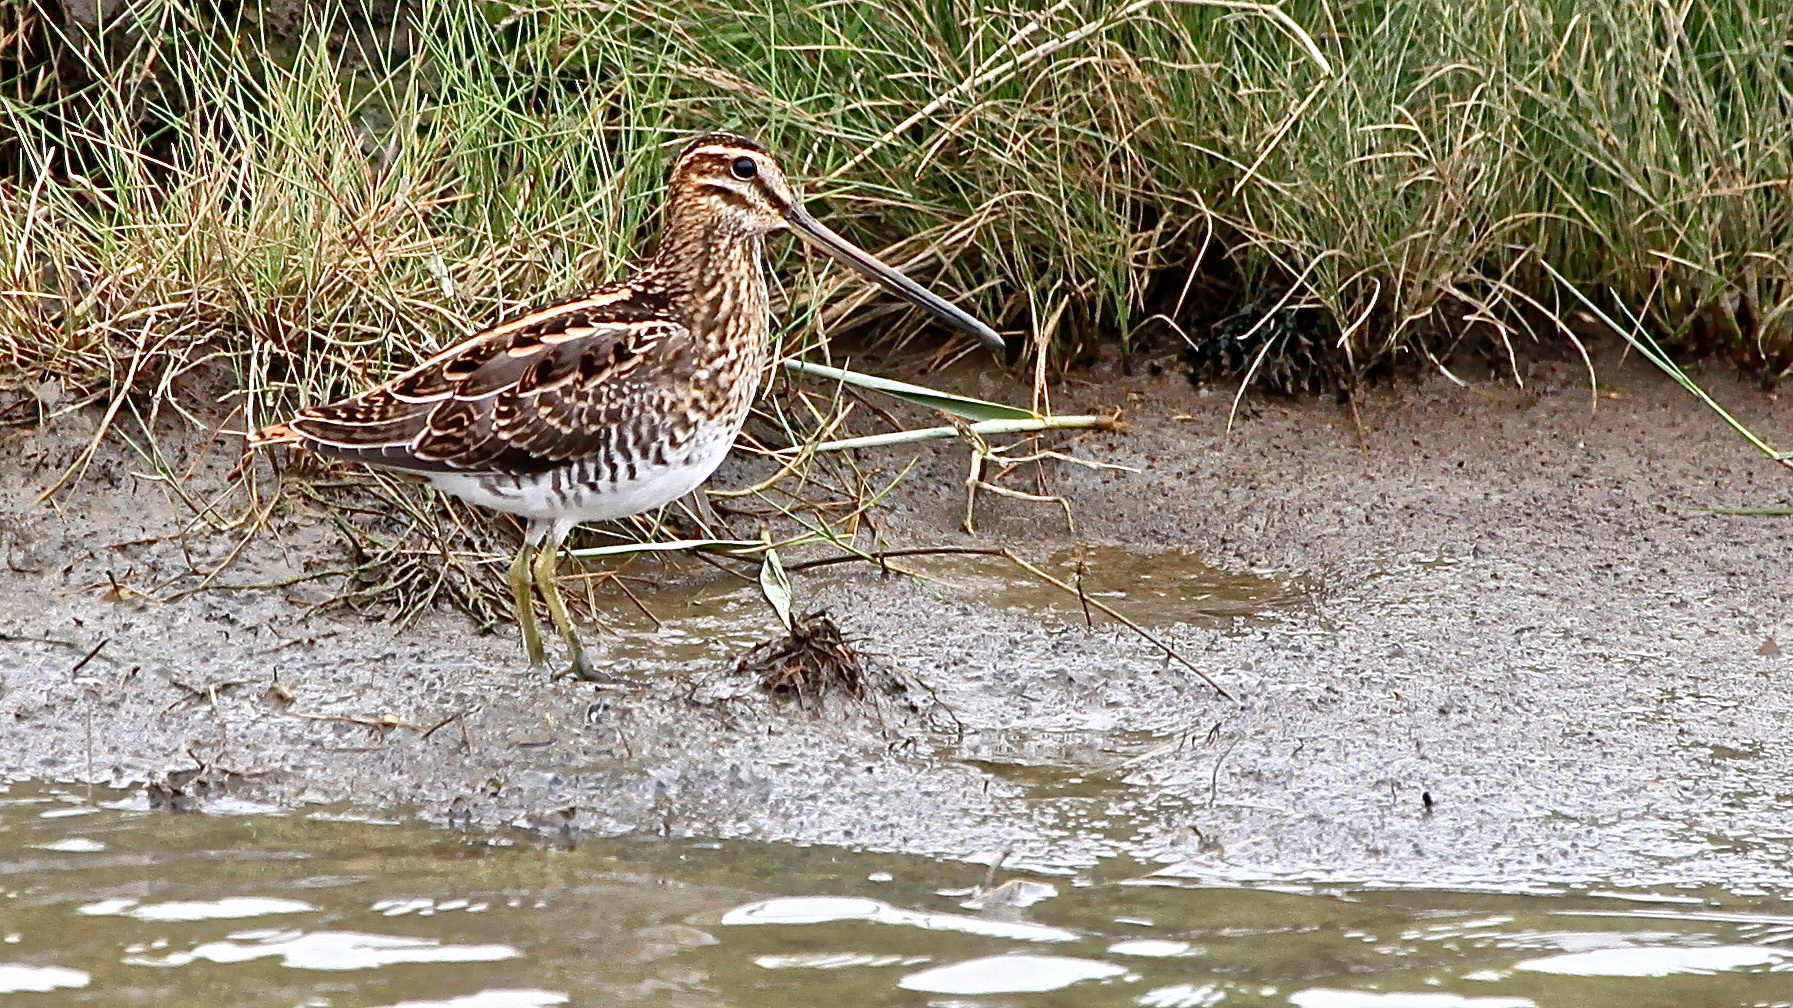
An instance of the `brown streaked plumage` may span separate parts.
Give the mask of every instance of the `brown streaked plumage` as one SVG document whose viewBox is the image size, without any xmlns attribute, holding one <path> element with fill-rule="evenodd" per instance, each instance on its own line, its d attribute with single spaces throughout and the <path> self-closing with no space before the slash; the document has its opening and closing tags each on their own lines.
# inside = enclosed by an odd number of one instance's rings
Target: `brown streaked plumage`
<svg viewBox="0 0 1793 1008">
<path fill-rule="evenodd" d="M 588 674 L 582 651 L 554 582 L 560 542 L 580 522 L 618 518 L 656 508 L 698 489 L 727 453 L 752 403 L 768 353 L 769 313 L 762 262 L 766 235 L 785 227 L 949 324 L 1002 349 L 994 331 L 848 243 L 808 215 L 765 147 L 739 136 L 708 134 L 689 142 L 672 167 L 662 239 L 653 259 L 628 279 L 501 323 L 444 351 L 386 383 L 338 403 L 310 408 L 253 436 L 254 445 L 283 444 L 423 476 L 443 492 L 528 519 L 530 531 L 509 575 L 531 662 L 544 661 L 530 594 L 538 589 L 571 655 L 574 675 Z"/>
</svg>

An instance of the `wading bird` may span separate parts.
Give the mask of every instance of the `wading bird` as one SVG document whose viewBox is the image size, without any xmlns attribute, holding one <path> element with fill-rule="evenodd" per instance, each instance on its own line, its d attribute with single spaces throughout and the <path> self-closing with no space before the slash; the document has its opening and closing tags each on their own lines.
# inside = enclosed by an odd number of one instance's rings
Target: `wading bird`
<svg viewBox="0 0 1793 1008">
<path fill-rule="evenodd" d="M 334 404 L 311 407 L 254 435 L 253 445 L 281 444 L 421 476 L 444 493 L 528 520 L 526 538 L 508 572 L 519 624 L 531 663 L 544 664 L 542 640 L 534 619 L 532 591 L 539 591 L 570 656 L 572 675 L 591 675 L 556 583 L 561 543 L 582 522 L 617 519 L 660 507 L 698 489 L 728 453 L 753 400 L 768 359 L 770 322 L 763 258 L 766 235 L 786 228 L 946 323 L 1001 351 L 1003 340 L 992 329 L 846 241 L 808 214 L 767 149 L 743 137 L 714 133 L 691 140 L 671 168 L 661 239 L 652 260 L 625 280 L 493 326 L 383 384 Z"/>
</svg>

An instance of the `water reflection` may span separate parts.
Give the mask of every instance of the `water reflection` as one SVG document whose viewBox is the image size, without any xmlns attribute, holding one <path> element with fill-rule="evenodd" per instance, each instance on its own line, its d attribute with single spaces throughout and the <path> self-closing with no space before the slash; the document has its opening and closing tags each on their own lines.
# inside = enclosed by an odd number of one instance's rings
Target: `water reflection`
<svg viewBox="0 0 1793 1008">
<path fill-rule="evenodd" d="M 1120 978 L 1138 980 L 1124 968 L 1097 960 L 1052 956 L 1008 954 L 971 960 L 906 975 L 896 984 L 900 989 L 938 993 L 965 994 L 1003 994 L 1057 991 L 1082 981 Z"/>
<path fill-rule="evenodd" d="M 494 989 L 463 997 L 457 997 L 446 1000 L 418 1001 L 409 1001 L 381 1008 L 546 1008 L 569 1003 L 570 999 L 565 993 L 536 990 L 500 990 Z"/>
<path fill-rule="evenodd" d="M 120 961 L 134 965 L 159 966 L 182 966 L 201 959 L 216 963 L 238 963 L 265 957 L 278 957 L 281 965 L 289 968 L 331 971 L 369 969 L 401 963 L 459 963 L 496 961 L 519 956 L 518 949 L 505 945 L 444 945 L 433 939 L 349 932 L 304 932 L 293 930 L 254 930 L 229 934 L 228 940 L 204 943 L 187 952 L 174 952 L 161 957 L 127 956 Z"/>
<path fill-rule="evenodd" d="M 303 901 L 250 897 L 234 897 L 210 901 L 181 901 L 140 905 L 136 899 L 105 900 L 76 908 L 76 913 L 88 916 L 129 916 L 141 921 L 194 921 L 214 919 L 232 919 L 311 911 L 317 908 Z"/>
<path fill-rule="evenodd" d="M 1793 919 L 1781 894 L 1616 889 L 1599 881 L 1438 887 L 1267 878 L 1246 884 L 1186 869 L 1111 862 L 1070 878 L 986 877 L 986 866 L 781 845 L 610 841 L 557 850 L 527 837 L 464 837 L 367 815 L 214 816 L 153 812 L 131 795 L 18 785 L 0 796 L 0 996 L 22 1005 L 358 1008 L 540 1008 L 563 1004 L 673 1008 L 1205 1008 L 1270 1005 L 1301 1008 L 1663 1008 L 1786 1004 L 1793 989 Z"/>
<path fill-rule="evenodd" d="M 0 964 L 0 994 L 32 992 L 46 992 L 62 988 L 77 988 L 87 986 L 91 978 L 86 972 L 58 967 L 40 967 L 6 964 Z"/>
<path fill-rule="evenodd" d="M 1032 924 L 948 914 L 926 913 L 899 909 L 877 900 L 821 897 L 798 897 L 761 901 L 731 910 L 722 916 L 720 923 L 726 925 L 764 924 L 811 924 L 847 921 L 868 921 L 911 926 L 930 931 L 955 931 L 967 934 L 1032 942 L 1076 941 L 1081 936 L 1071 931 Z"/>
<path fill-rule="evenodd" d="M 1471 997 L 1438 993 L 1377 993 L 1361 991 L 1314 988 L 1297 992 L 1289 997 L 1289 1002 L 1299 1008 L 1539 1008 L 1532 999 L 1520 997 Z"/>
<path fill-rule="evenodd" d="M 1634 977 L 1663 977 L 1678 973 L 1711 974 L 1753 966 L 1778 966 L 1788 959 L 1787 955 L 1776 950 L 1752 946 L 1723 946 L 1700 948 L 1658 947 L 1613 948 L 1527 960 L 1515 964 L 1515 970 L 1581 976 Z"/>
<path fill-rule="evenodd" d="M 1204 564 L 1196 555 L 1173 550 L 1149 551 L 1103 546 L 1053 554 L 1040 560 L 1049 572 L 1080 587 L 1087 598 L 1109 604 L 1134 621 L 1147 626 L 1182 624 L 1227 629 L 1246 621 L 1286 620 L 1309 611 L 1313 586 L 1298 579 L 1224 571 Z M 625 594 L 613 585 L 593 586 L 608 636 L 603 654 L 593 659 L 601 667 L 627 674 L 689 662 L 726 663 L 766 638 L 768 613 L 757 589 L 732 580 L 670 578 L 660 575 L 661 587 L 636 585 Z M 900 568 L 924 575 L 934 590 L 976 598 L 979 603 L 1054 615 L 1069 622 L 1114 623 L 1101 609 L 1025 573 L 1004 558 L 981 555 L 947 554 L 903 558 Z M 678 560 L 658 556 L 636 560 L 657 570 L 682 569 Z"/>
<path fill-rule="evenodd" d="M 1077 582 L 1087 596 L 1109 603 L 1137 622 L 1157 626 L 1181 623 L 1227 629 L 1242 619 L 1284 619 L 1306 610 L 1313 586 L 1299 580 L 1228 572 L 1206 565 L 1196 555 L 1172 550 L 1145 551 L 1103 546 L 1056 553 L 1042 561 L 1045 569 L 1065 580 Z M 985 604 L 1053 613 L 1070 621 L 1113 622 L 1097 608 L 1083 605 L 1078 599 L 1017 570 L 1010 562 L 997 557 L 961 554 L 905 558 L 905 564 L 934 578 L 945 588 L 972 594 Z"/>
</svg>

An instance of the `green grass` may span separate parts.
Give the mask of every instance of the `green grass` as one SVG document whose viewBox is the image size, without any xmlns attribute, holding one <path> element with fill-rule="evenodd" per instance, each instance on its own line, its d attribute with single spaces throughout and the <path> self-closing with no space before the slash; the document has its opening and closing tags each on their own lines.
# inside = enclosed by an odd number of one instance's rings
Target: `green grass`
<svg viewBox="0 0 1793 1008">
<path fill-rule="evenodd" d="M 277 3 L 233 21 L 195 0 L 148 0 L 100 42 L 14 7 L 0 55 L 0 273 L 0 422 L 24 423 L 131 387 L 148 411 L 192 411 L 176 390 L 201 373 L 227 375 L 225 400 L 249 427 L 372 381 L 506 311 L 613 276 L 647 238 L 668 144 L 683 130 L 734 128 L 769 141 L 842 230 L 1045 347 L 1166 332 L 1197 339 L 1205 322 L 1266 291 L 1321 310 L 1326 340 L 1359 368 L 1399 355 L 1444 360 L 1459 341 L 1502 348 L 1568 337 L 1566 300 L 1541 263 L 1605 302 L 1632 304 L 1666 345 L 1725 351 L 1774 379 L 1792 369 L 1789 208 L 1793 14 L 1773 0 L 1641 2 L 1290 1 L 1283 21 L 1247 4 L 1064 1 L 1025 11 L 964 2 L 507 4 L 417 3 L 394 25 L 371 20 L 351 3 Z M 789 253 L 779 272 L 802 324 L 888 321 L 865 306 L 865 288 Z"/>
</svg>

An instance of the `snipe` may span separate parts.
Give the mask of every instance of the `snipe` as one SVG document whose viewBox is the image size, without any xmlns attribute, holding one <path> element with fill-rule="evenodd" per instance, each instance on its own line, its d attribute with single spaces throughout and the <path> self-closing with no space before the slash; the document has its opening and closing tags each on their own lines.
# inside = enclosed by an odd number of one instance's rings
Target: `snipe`
<svg viewBox="0 0 1793 1008">
<path fill-rule="evenodd" d="M 762 261 L 766 236 L 785 227 L 944 322 L 1002 350 L 1000 335 L 842 238 L 808 214 L 767 149 L 743 137 L 712 133 L 689 142 L 671 168 L 662 238 L 651 261 L 623 281 L 501 323 L 446 350 L 384 384 L 334 404 L 312 407 L 253 436 L 252 444 L 282 444 L 422 476 L 442 492 L 528 520 L 527 535 L 508 573 L 525 646 L 533 665 L 545 661 L 531 593 L 538 590 L 570 654 L 572 675 L 590 677 L 589 667 L 555 582 L 561 542 L 581 522 L 615 519 L 657 508 L 698 489 L 729 451 L 755 396 L 768 353 L 769 309 Z"/>
</svg>

